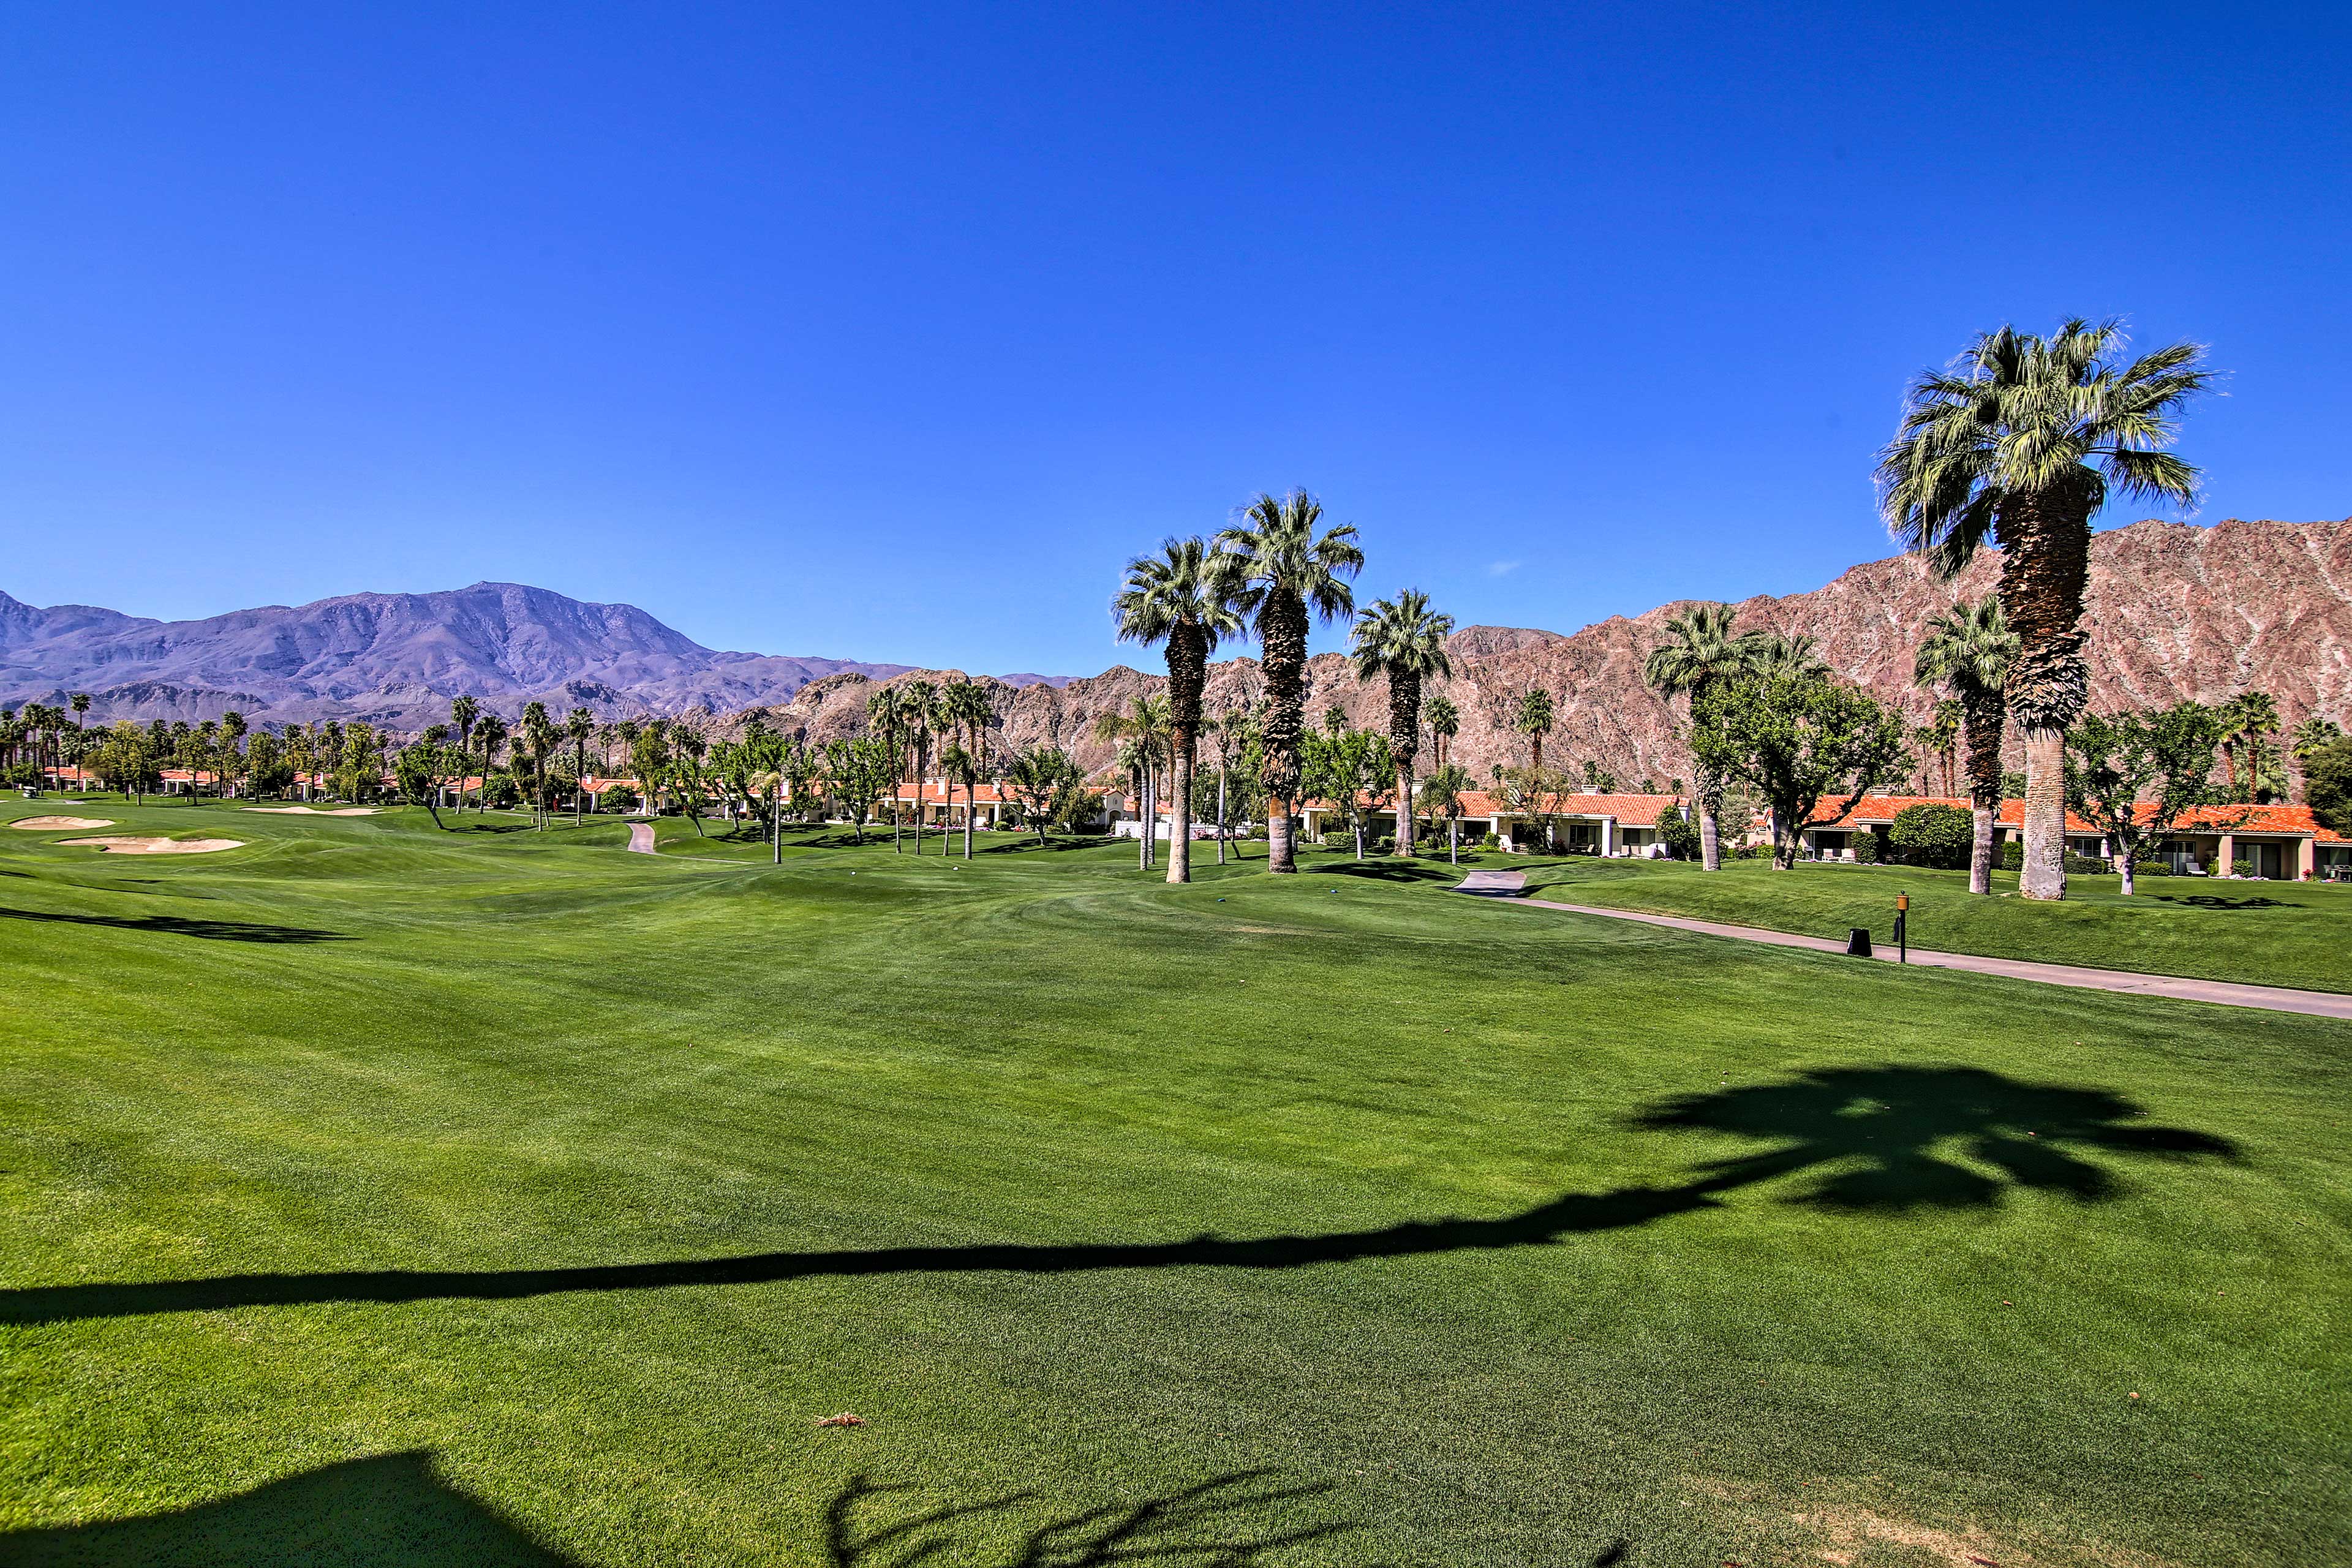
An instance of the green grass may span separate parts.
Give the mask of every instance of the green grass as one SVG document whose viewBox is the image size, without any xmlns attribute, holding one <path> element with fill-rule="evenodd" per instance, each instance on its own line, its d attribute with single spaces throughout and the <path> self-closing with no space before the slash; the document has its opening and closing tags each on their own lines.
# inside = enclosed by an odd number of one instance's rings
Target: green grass
<svg viewBox="0 0 2352 1568">
<path fill-rule="evenodd" d="M 2352 885 L 2143 876 L 2133 897 L 2124 898 L 2113 876 L 2072 877 L 2063 903 L 2038 903 L 2015 897 L 2016 875 L 1997 872 L 1992 898 L 1970 897 L 1965 872 L 1805 863 L 1776 873 L 1766 860 L 1733 861 L 1713 875 L 1686 863 L 1584 859 L 1528 862 L 1530 896 L 1735 923 L 1843 940 L 1852 927 L 1869 927 L 1878 943 L 1892 944 L 1895 896 L 1910 893 L 1909 940 L 1914 946 L 1951 952 L 2336 992 L 2352 991 Z"/>
<path fill-rule="evenodd" d="M 122 829 L 249 838 L 212 857 L 110 858 L 0 829 L 0 1563 L 1080 1564 L 1148 1560 L 1222 1564 L 1752 1564 L 1779 1562 L 2222 1564 L 2340 1562 L 2352 1549 L 2345 1279 L 2352 1273 L 2352 1026 L 1870 964 L 1453 897 L 1443 878 L 1310 856 L 1307 876 L 1268 879 L 1253 862 L 1173 890 L 1134 872 L 1129 845 L 1039 852 L 998 837 L 971 865 L 796 834 L 786 863 L 665 821 L 661 857 L 626 855 L 618 822 L 533 834 L 520 817 L 318 819 L 109 805 Z"/>
</svg>

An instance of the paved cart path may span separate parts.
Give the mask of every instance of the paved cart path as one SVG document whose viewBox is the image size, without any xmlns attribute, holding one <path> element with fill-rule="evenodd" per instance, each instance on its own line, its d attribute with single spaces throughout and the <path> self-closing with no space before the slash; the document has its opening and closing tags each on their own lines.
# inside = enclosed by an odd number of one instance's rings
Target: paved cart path
<svg viewBox="0 0 2352 1568">
<path fill-rule="evenodd" d="M 648 823 L 631 823 L 630 827 L 630 838 L 627 847 L 630 851 L 650 855 L 656 853 L 656 838 L 654 826 Z"/>
<path fill-rule="evenodd" d="M 1952 969 L 2068 986 L 2352 1020 L 2352 994 L 2310 991 L 1914 949 L 1908 954 L 1912 966 Z M 1524 871 L 1476 871 L 1469 874 L 1455 891 L 1504 900 L 1519 906 L 1559 910 L 1664 927 L 1706 935 L 1842 954 L 1846 945 L 1839 941 L 1719 922 L 1519 897 L 1527 878 Z M 1878 947 L 1872 956 L 1883 962 L 1896 962 L 1895 951 Z"/>
</svg>

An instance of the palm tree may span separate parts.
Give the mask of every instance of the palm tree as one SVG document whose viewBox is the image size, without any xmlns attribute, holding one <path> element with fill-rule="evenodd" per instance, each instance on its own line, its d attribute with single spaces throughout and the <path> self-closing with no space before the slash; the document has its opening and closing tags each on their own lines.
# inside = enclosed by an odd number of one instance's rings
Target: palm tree
<svg viewBox="0 0 2352 1568">
<path fill-rule="evenodd" d="M 1910 388 L 1899 434 L 1881 451 L 1876 472 L 1882 510 L 1895 536 L 1948 580 L 1991 540 L 2003 551 L 1999 592 L 2009 626 L 2020 638 L 2004 690 L 2008 717 L 2024 734 L 2026 763 L 2022 895 L 2042 900 L 2063 898 L 2063 734 L 2088 699 L 2082 617 L 2093 519 L 2115 490 L 2131 498 L 2192 502 L 2199 471 L 2169 451 L 2185 402 L 2210 384 L 2201 346 L 2183 342 L 2122 363 L 2126 341 L 2119 323 L 2071 320 L 2047 339 L 2004 328 L 1979 338 L 1949 368 L 1923 374 Z"/>
<path fill-rule="evenodd" d="M 1461 813 L 1461 794 L 1469 787 L 1470 780 L 1466 770 L 1454 763 L 1440 763 L 1422 784 L 1419 797 L 1422 807 L 1434 816 L 1442 816 L 1448 824 L 1449 864 L 1458 865 L 1458 825 Z"/>
<path fill-rule="evenodd" d="M 568 713 L 565 724 L 565 734 L 573 742 L 575 769 L 574 801 L 574 826 L 579 826 L 582 817 L 582 798 L 586 789 L 586 747 L 595 730 L 594 715 L 584 707 L 576 707 Z"/>
<path fill-rule="evenodd" d="M 1961 604 L 1931 624 L 1916 657 L 1915 681 L 1947 690 L 1960 703 L 1966 743 L 1974 834 L 1971 852 L 1969 890 L 1977 894 L 1990 894 L 1995 819 L 2001 803 L 2001 751 L 2005 719 L 2004 689 L 2020 641 L 2009 628 L 1999 595 L 1990 594 L 1976 602 Z"/>
<path fill-rule="evenodd" d="M 1710 691 L 1754 668 L 1758 640 L 1734 634 L 1735 610 L 1724 603 L 1699 603 L 1670 617 L 1664 627 L 1664 638 L 1647 657 L 1643 671 L 1645 681 L 1664 700 L 1685 698 L 1694 714 Z M 1709 873 L 1721 869 L 1720 814 L 1726 784 L 1701 761 L 1694 764 L 1694 795 L 1699 819 L 1702 868 Z"/>
<path fill-rule="evenodd" d="M 225 711 L 220 721 L 222 739 L 222 762 L 233 793 L 241 770 L 240 765 L 242 759 L 238 745 L 248 731 L 248 722 L 241 712 L 233 710 Z"/>
<path fill-rule="evenodd" d="M 1458 709 L 1449 698 L 1440 695 L 1428 699 L 1423 707 L 1423 715 L 1433 742 L 1435 765 L 1440 768 L 1446 766 L 1448 745 L 1459 732 L 1460 720 Z"/>
<path fill-rule="evenodd" d="M 967 679 L 949 684 L 940 695 L 939 714 L 950 727 L 961 732 L 961 756 L 952 776 L 965 787 L 964 859 L 971 859 L 973 820 L 976 814 L 976 784 L 985 769 L 985 731 L 994 718 L 993 706 L 985 689 Z"/>
<path fill-rule="evenodd" d="M 1145 646 L 1163 645 L 1168 676 L 1171 822 L 1168 882 L 1189 882 L 1192 790 L 1208 657 L 1222 637 L 1240 635 L 1243 623 L 1231 605 L 1233 559 L 1196 537 L 1164 540 L 1159 555 L 1139 555 L 1128 563 L 1123 586 L 1112 604 L 1119 639 Z"/>
<path fill-rule="evenodd" d="M 1431 612 L 1425 593 L 1406 589 L 1394 600 L 1378 600 L 1360 616 L 1353 629 L 1353 664 L 1360 682 L 1384 674 L 1389 682 L 1390 745 L 1396 770 L 1396 855 L 1414 858 L 1413 766 L 1417 757 L 1422 722 L 1422 690 L 1425 680 L 1452 676 L 1445 641 L 1454 627 L 1454 616 Z"/>
<path fill-rule="evenodd" d="M 1097 717 L 1094 729 L 1096 738 L 1121 742 L 1118 766 L 1129 773 L 1140 823 L 1139 868 L 1148 869 L 1156 864 L 1157 776 L 1159 763 L 1164 755 L 1171 725 L 1169 701 L 1163 694 L 1149 694 L 1134 699 L 1128 713 L 1110 711 Z"/>
<path fill-rule="evenodd" d="M 1531 688 L 1520 695 L 1513 710 L 1512 722 L 1514 730 L 1531 737 L 1531 771 L 1541 773 L 1543 738 L 1554 729 L 1556 714 L 1553 699 L 1549 692 L 1539 688 Z"/>
<path fill-rule="evenodd" d="M 470 765 L 470 743 L 473 731 L 480 711 L 477 700 L 469 695 L 460 695 L 451 703 L 451 721 L 458 737 L 459 766 L 459 805 L 461 809 L 465 776 Z M 484 768 L 485 783 L 488 770 Z"/>
<path fill-rule="evenodd" d="M 1830 668 L 1819 653 L 1817 637 L 1805 634 L 1759 633 L 1748 637 L 1750 668 L 1764 677 L 1784 676 L 1798 679 L 1809 679 L 1827 675 Z"/>
<path fill-rule="evenodd" d="M 899 689 L 900 710 L 914 776 L 915 798 L 915 855 L 921 855 L 924 828 L 924 784 L 931 740 L 940 729 L 937 689 L 929 682 L 918 679 L 906 682 Z"/>
<path fill-rule="evenodd" d="M 488 775 L 495 763 L 496 753 L 507 739 L 509 731 L 505 721 L 494 712 L 484 712 L 476 721 L 475 732 L 482 749 L 483 769 L 483 783 L 478 803 L 478 815 L 486 810 Z"/>
<path fill-rule="evenodd" d="M 868 731 L 884 741 L 897 755 L 904 755 L 910 745 L 912 728 L 908 704 L 901 688 L 885 685 L 870 694 L 867 702 Z M 894 853 L 903 853 L 901 832 L 904 815 L 898 793 L 898 784 L 894 781 L 891 803 Z M 919 782 L 917 792 L 917 808 L 919 815 L 920 793 Z"/>
<path fill-rule="evenodd" d="M 1229 708 L 1205 726 L 1216 747 L 1218 769 L 1217 826 L 1218 863 L 1223 866 L 1227 860 L 1227 785 L 1232 762 L 1255 739 L 1256 719 L 1249 707 Z"/>
<path fill-rule="evenodd" d="M 2230 800 L 2251 799 L 2255 795 L 2254 777 L 2258 770 L 2252 763 L 2261 753 L 2263 739 L 2277 732 L 2282 724 L 2274 700 L 2266 692 L 2248 689 L 2221 706 L 2224 729 L 2221 748 L 2225 773 L 2225 793 Z M 2242 752 L 2248 761 L 2246 788 L 2241 792 L 2239 762 Z"/>
<path fill-rule="evenodd" d="M 544 827 L 545 790 L 544 785 L 545 759 L 554 742 L 555 731 L 544 703 L 536 700 L 525 704 L 520 717 L 520 732 L 531 762 L 533 786 L 532 793 L 534 815 L 542 831 Z"/>
<path fill-rule="evenodd" d="M 83 717 L 91 706 L 92 700 L 90 694 L 84 692 L 77 692 L 70 695 L 68 704 L 74 716 L 77 733 L 77 752 L 86 754 L 86 742 L 81 733 L 84 728 Z"/>
<path fill-rule="evenodd" d="M 1304 672 L 1310 613 L 1326 623 L 1353 614 L 1353 598 L 1347 582 L 1360 572 L 1364 560 L 1352 525 L 1335 525 L 1318 533 L 1321 504 L 1301 489 L 1281 498 L 1263 493 L 1244 510 L 1240 522 L 1218 535 L 1217 549 L 1234 557 L 1231 606 L 1251 621 L 1260 647 L 1267 695 L 1262 727 L 1268 809 L 1268 872 L 1286 875 L 1297 871 L 1291 810 L 1299 785 Z"/>
</svg>

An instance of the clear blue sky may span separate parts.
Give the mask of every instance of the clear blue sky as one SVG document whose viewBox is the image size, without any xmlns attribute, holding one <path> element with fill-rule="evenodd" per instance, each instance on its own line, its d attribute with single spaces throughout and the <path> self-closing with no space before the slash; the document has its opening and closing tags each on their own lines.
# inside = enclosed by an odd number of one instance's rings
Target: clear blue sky
<svg viewBox="0 0 2352 1568">
<path fill-rule="evenodd" d="M 0 16 L 0 589 L 173 618 L 330 595 L 510 579 L 640 605 L 710 646 L 1008 669 L 1087 673 L 1118 658 L 1105 608 L 1123 558 L 1171 531 L 1211 531 L 1255 489 L 1306 484 L 1364 532 L 1369 594 L 1419 584 L 1461 619 L 1562 628 L 1673 598 L 1801 591 L 1888 550 L 1867 480 L 1906 377 L 2000 321 L 2123 313 L 2144 341 L 2207 340 L 2231 381 L 2194 414 L 2184 452 L 2210 474 L 2204 519 L 2352 514 L 2350 7 L 2032 7 L 1568 8 L 655 6 L 15 6 Z"/>
</svg>

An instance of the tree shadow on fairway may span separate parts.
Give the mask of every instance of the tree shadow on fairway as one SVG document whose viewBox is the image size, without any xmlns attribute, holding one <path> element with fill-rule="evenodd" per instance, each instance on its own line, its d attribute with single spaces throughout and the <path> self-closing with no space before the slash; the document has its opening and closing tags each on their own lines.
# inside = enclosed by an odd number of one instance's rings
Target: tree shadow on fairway
<svg viewBox="0 0 2352 1568">
<path fill-rule="evenodd" d="M 2117 1188 L 2112 1174 L 2066 1147 L 2175 1159 L 2236 1156 L 2230 1141 L 2190 1130 L 2137 1125 L 2137 1105 L 2112 1090 L 2026 1083 L 1982 1069 L 1895 1066 L 1817 1070 L 1778 1084 L 1720 1090 L 1667 1100 L 1630 1119 L 1640 1130 L 1717 1132 L 1771 1142 L 1775 1148 L 1701 1164 L 1695 1178 L 1668 1185 L 1632 1185 L 1597 1194 L 1567 1194 L 1502 1218 L 1413 1220 L 1374 1229 L 1232 1239 L 1206 1234 L 1174 1241 L 936 1246 L 798 1251 L 577 1267 L 480 1270 L 372 1270 L 28 1287 L 0 1292 L 0 1324 L 33 1324 L 159 1313 L 330 1302 L 396 1303 L 438 1299 L 513 1300 L 555 1293 L 775 1283 L 804 1279 L 979 1272 L 1048 1275 L 1115 1269 L 1220 1268 L 1262 1270 L 1549 1245 L 1568 1237 L 1642 1226 L 1666 1217 L 1721 1206 L 1721 1195 L 1781 1177 L 1837 1167 L 1795 1200 L 1846 1212 L 1992 1206 L 2011 1184 L 2088 1202 L 2111 1197 Z M 2000 1173 L 1995 1177 L 1937 1155 L 1946 1145 Z"/>
<path fill-rule="evenodd" d="M 1773 1142 L 1778 1148 L 1708 1163 L 1702 1184 L 1736 1186 L 1806 1171 L 1825 1171 L 1822 1180 L 1794 1200 L 1833 1209 L 1896 1211 L 1922 1207 L 1973 1207 L 1997 1204 L 2011 1184 L 2094 1201 L 2113 1195 L 2117 1183 L 2110 1172 L 2065 1147 L 2171 1158 L 2236 1157 L 2236 1146 L 2225 1139 L 2189 1130 L 2138 1124 L 2141 1108 L 2122 1095 L 2105 1089 L 2027 1083 L 1979 1068 L 1884 1066 L 1814 1070 L 1778 1084 L 1725 1089 L 1671 1100 L 1637 1115 L 1633 1125 L 1649 1131 L 1696 1131 Z M 1963 1155 L 1999 1174 L 1954 1163 L 1947 1154 Z"/>
<path fill-rule="evenodd" d="M 0 918 L 45 922 L 107 927 L 127 931 L 187 936 L 205 940 L 262 943 L 304 944 L 354 940 L 344 933 L 317 929 L 240 921 L 158 915 L 122 917 L 39 912 L 0 907 Z"/>
<path fill-rule="evenodd" d="M 1330 1491 L 1329 1483 L 1277 1486 L 1269 1468 L 1234 1472 L 1136 1503 L 1107 1504 L 1066 1513 L 1022 1528 L 992 1562 L 1005 1568 L 1091 1568 L 1157 1558 L 1196 1563 L 1213 1568 L 1251 1568 L 1283 1549 L 1356 1529 L 1345 1521 L 1318 1521 L 1279 1528 L 1252 1523 L 1253 1516 L 1282 1510 Z M 826 1568 L 908 1568 L 953 1552 L 961 1561 L 979 1542 L 963 1537 L 1012 1534 L 990 1521 L 1035 1507 L 1037 1494 L 1024 1491 L 974 1503 L 950 1503 L 869 1527 L 859 1517 L 875 1501 L 918 1488 L 876 1484 L 861 1474 L 845 1484 L 828 1503 L 824 1520 Z"/>
<path fill-rule="evenodd" d="M 1361 862 L 1330 865 L 1317 868 L 1314 874 L 1349 877 L 1398 883 L 1456 880 L 1460 875 L 1458 869 L 1443 864 L 1433 865 L 1406 860 L 1369 860 Z"/>
<path fill-rule="evenodd" d="M 1043 844 L 1032 837 L 1022 839 L 977 847 L 975 855 L 992 855 L 1053 853 L 1098 847 L 1112 841 L 1107 837 L 1054 837 Z"/>
<path fill-rule="evenodd" d="M 571 1568 L 575 1560 L 543 1548 L 487 1505 L 446 1483 L 436 1474 L 428 1453 L 412 1450 L 331 1465 L 185 1510 L 90 1523 L 0 1533 L 0 1565 L 11 1568 L 55 1568 L 86 1564 L 95 1568 L 244 1568 L 268 1563 L 398 1563 L 411 1568 Z"/>
<path fill-rule="evenodd" d="M 2209 910 L 2235 910 L 2287 907 L 2284 901 L 2263 896 L 2230 897 L 2209 894 L 2175 895 L 2159 893 L 2147 896 L 2156 900 Z"/>
</svg>

